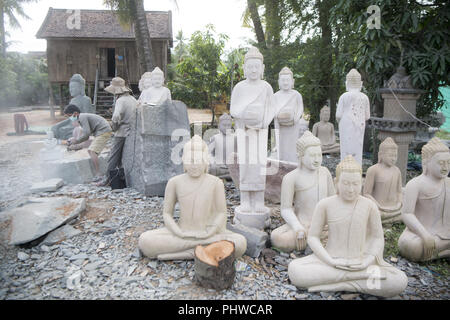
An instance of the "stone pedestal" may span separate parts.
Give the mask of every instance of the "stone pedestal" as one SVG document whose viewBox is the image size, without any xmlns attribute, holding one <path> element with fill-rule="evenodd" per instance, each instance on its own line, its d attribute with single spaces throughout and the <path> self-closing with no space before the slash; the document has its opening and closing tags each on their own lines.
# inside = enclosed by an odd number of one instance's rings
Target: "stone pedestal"
<svg viewBox="0 0 450 320">
<path fill-rule="evenodd" d="M 240 223 L 246 226 L 260 230 L 262 230 L 270 226 L 270 209 L 266 207 L 265 212 L 243 212 L 240 210 L 240 206 L 235 208 L 235 214 L 234 218 L 233 223 L 238 224 Z"/>
</svg>

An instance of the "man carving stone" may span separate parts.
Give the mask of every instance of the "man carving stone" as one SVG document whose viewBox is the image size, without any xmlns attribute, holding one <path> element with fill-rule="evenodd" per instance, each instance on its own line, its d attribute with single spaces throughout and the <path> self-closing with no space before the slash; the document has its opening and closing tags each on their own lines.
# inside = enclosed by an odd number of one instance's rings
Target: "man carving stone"
<svg viewBox="0 0 450 320">
<path fill-rule="evenodd" d="M 92 104 L 91 100 L 85 93 L 85 79 L 79 74 L 74 74 L 71 78 L 69 84 L 69 88 L 70 94 L 73 98 L 71 100 L 69 104 L 77 106 L 80 109 L 81 113 L 95 113 L 95 108 Z M 72 137 L 73 129 L 72 123 L 70 120 L 66 119 L 53 126 L 51 129 L 54 133 L 55 138 L 59 139 L 66 140 Z"/>
</svg>

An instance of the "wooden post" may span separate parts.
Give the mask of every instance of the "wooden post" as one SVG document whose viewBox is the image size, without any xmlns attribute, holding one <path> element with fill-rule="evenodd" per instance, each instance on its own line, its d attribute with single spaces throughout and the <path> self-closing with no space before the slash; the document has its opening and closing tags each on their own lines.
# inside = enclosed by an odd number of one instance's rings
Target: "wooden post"
<svg viewBox="0 0 450 320">
<path fill-rule="evenodd" d="M 59 94 L 60 106 L 60 115 L 63 115 L 63 110 L 64 112 L 63 107 L 64 109 L 63 105 L 64 105 L 62 93 L 62 84 L 59 84 L 58 86 L 59 90 Z"/>
<path fill-rule="evenodd" d="M 53 89 L 52 84 L 53 83 L 49 82 L 49 99 L 50 115 L 51 119 L 55 119 L 54 101 L 53 94 Z"/>
<path fill-rule="evenodd" d="M 209 289 L 222 290 L 231 288 L 235 278 L 235 268 L 234 264 L 235 258 L 235 247 L 233 242 L 224 240 L 224 241 L 215 242 L 205 247 L 201 246 L 202 245 L 197 246 L 194 252 L 195 254 L 194 262 L 195 280 L 202 286 Z"/>
</svg>

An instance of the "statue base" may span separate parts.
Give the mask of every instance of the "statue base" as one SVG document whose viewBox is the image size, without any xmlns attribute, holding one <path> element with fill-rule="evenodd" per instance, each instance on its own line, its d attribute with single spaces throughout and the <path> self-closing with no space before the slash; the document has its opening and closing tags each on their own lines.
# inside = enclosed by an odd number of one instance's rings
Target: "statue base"
<svg viewBox="0 0 450 320">
<path fill-rule="evenodd" d="M 261 230 L 265 228 L 270 227 L 271 220 L 270 219 L 270 209 L 265 206 L 265 212 L 242 212 L 240 206 L 235 208 L 235 214 L 233 222 L 235 225 L 240 223 L 246 226 Z"/>
</svg>

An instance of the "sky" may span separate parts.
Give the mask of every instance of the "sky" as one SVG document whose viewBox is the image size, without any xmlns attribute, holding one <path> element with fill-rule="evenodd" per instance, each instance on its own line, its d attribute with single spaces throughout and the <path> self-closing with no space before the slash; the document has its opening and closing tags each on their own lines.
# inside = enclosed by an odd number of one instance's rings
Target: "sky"
<svg viewBox="0 0 450 320">
<path fill-rule="evenodd" d="M 218 33 L 226 33 L 229 37 L 226 48 L 227 49 L 235 48 L 246 45 L 246 39 L 256 39 L 253 33 L 250 29 L 242 27 L 242 14 L 245 9 L 247 0 L 177 0 L 178 8 L 175 5 L 173 0 L 144 0 L 144 4 L 147 11 L 156 10 L 166 11 L 171 10 L 173 22 L 173 37 L 175 38 L 179 30 L 182 30 L 185 37 L 188 38 L 194 31 L 203 30 L 206 25 L 210 23 L 214 25 Z M 103 0 L 40 0 L 37 2 L 24 5 L 25 12 L 31 18 L 30 20 L 20 19 L 19 20 L 23 30 L 13 30 L 7 26 L 7 31 L 11 34 L 6 40 L 14 42 L 7 51 L 17 51 L 25 53 L 31 51 L 46 51 L 46 40 L 42 39 L 36 39 L 35 35 L 43 22 L 50 7 L 68 9 L 108 9 L 103 4 Z"/>
</svg>

